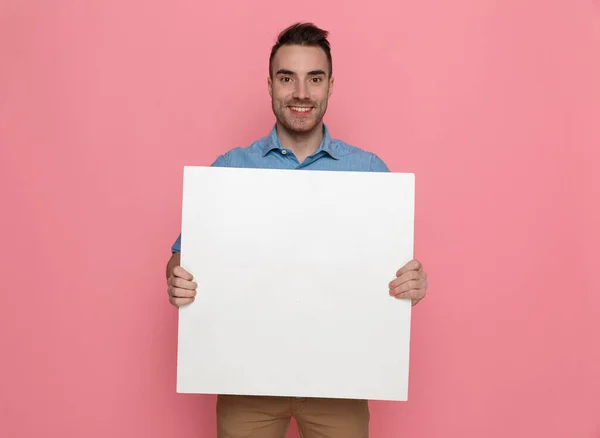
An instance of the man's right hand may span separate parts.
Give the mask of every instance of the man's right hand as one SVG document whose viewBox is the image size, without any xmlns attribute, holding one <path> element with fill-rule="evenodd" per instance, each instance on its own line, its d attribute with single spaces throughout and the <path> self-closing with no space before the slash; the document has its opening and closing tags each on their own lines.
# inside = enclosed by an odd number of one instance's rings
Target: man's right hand
<svg viewBox="0 0 600 438">
<path fill-rule="evenodd" d="M 169 300 L 172 305 L 179 308 L 179 307 L 193 302 L 196 295 L 197 283 L 193 281 L 193 276 L 180 266 L 174 266 L 172 269 L 167 281 Z"/>
</svg>

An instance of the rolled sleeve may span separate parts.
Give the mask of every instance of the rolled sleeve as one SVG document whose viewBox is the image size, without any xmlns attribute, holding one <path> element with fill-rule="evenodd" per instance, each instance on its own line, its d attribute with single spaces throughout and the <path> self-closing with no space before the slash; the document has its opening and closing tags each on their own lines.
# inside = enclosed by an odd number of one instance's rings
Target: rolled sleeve
<svg viewBox="0 0 600 438">
<path fill-rule="evenodd" d="M 171 248 L 172 253 L 179 253 L 181 250 L 181 234 L 179 234 L 179 235 L 173 244 Z"/>
</svg>

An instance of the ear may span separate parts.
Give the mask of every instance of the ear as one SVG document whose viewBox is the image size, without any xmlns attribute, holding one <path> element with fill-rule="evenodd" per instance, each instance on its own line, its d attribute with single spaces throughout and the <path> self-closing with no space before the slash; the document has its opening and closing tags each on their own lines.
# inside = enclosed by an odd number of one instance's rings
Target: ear
<svg viewBox="0 0 600 438">
<path fill-rule="evenodd" d="M 329 81 L 329 87 L 328 94 L 328 98 L 332 95 L 334 88 L 334 82 L 335 82 L 333 77 L 331 77 Z"/>
<path fill-rule="evenodd" d="M 270 76 L 267 78 L 268 86 L 268 91 L 270 96 L 272 97 L 273 95 L 272 84 L 272 80 Z"/>
</svg>

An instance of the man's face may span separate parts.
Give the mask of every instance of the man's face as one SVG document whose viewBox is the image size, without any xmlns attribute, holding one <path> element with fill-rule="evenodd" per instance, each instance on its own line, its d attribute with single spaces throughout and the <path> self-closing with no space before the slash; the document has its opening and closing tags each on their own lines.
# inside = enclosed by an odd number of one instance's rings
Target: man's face
<svg viewBox="0 0 600 438">
<path fill-rule="evenodd" d="M 328 99 L 333 90 L 333 79 L 329 77 L 329 66 L 326 54 L 320 47 L 310 47 L 295 45 L 285 45 L 278 50 L 272 62 L 272 75 L 269 79 L 269 92 L 271 96 L 273 111 L 278 121 L 291 132 L 301 133 L 311 131 L 322 121 L 327 109 Z"/>
</svg>

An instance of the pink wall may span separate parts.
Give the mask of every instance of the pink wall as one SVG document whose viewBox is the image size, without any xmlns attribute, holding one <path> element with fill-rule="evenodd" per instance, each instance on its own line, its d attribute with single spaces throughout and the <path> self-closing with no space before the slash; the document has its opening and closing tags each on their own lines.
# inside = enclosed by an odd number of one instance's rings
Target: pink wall
<svg viewBox="0 0 600 438">
<path fill-rule="evenodd" d="M 600 438 L 600 285 L 594 263 L 599 261 L 600 185 L 600 3 L 587 0 L 430 1 L 285 3 L 263 0 L 218 2 L 113 0 L 92 2 L 4 0 L 0 5 L 0 155 L 2 303 L 0 307 L 0 437 L 214 437 L 214 397 L 176 395 L 176 312 L 167 302 L 163 269 L 179 227 L 182 165 L 210 163 L 217 154 L 266 134 L 273 121 L 266 88 L 267 58 L 276 31 L 295 20 L 313 20 L 331 31 L 337 84 L 327 119 L 334 135 L 381 154 L 392 170 L 417 173 L 417 254 L 429 270 L 430 296 L 415 309 L 409 403 L 372 403 L 373 438 L 529 437 Z"/>
</svg>

